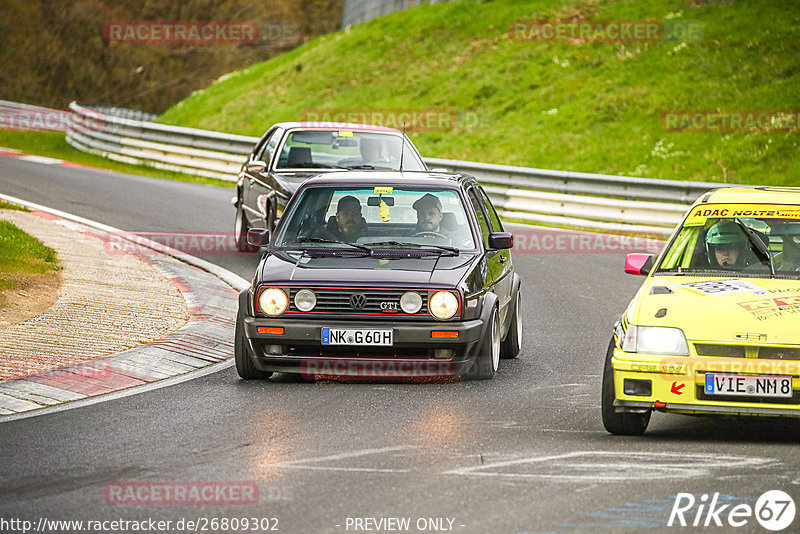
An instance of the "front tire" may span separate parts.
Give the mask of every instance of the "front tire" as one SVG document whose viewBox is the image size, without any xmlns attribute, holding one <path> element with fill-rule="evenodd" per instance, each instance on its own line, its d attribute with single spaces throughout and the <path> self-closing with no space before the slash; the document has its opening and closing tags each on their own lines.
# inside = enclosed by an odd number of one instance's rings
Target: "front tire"
<svg viewBox="0 0 800 534">
<path fill-rule="evenodd" d="M 514 308 L 506 338 L 501 345 L 500 358 L 505 359 L 513 359 L 517 357 L 520 351 L 522 345 L 523 331 L 523 324 L 521 302 L 521 292 L 518 291 Z"/>
<path fill-rule="evenodd" d="M 249 228 L 247 224 L 246 219 L 243 212 L 242 201 L 240 200 L 236 208 L 236 213 L 234 225 L 234 239 L 237 250 L 242 251 L 247 251 L 252 252 L 254 248 L 247 243 L 247 232 Z"/>
<path fill-rule="evenodd" d="M 470 378 L 482 380 L 493 378 L 498 369 L 501 349 L 500 332 L 500 326 L 498 310 L 494 307 L 487 330 L 470 374 Z"/>
<path fill-rule="evenodd" d="M 238 312 L 235 328 L 235 336 L 234 355 L 237 372 L 242 379 L 268 379 L 273 373 L 258 370 L 254 364 L 252 358 L 244 332 L 243 321 L 241 316 L 241 312 Z"/>
<path fill-rule="evenodd" d="M 644 433 L 649 423 L 651 412 L 635 413 L 616 412 L 614 405 L 615 395 L 614 374 L 611 360 L 616 345 L 612 336 L 607 353 L 604 368 L 602 386 L 602 419 L 604 427 L 609 433 L 617 435 L 640 435 Z"/>
</svg>

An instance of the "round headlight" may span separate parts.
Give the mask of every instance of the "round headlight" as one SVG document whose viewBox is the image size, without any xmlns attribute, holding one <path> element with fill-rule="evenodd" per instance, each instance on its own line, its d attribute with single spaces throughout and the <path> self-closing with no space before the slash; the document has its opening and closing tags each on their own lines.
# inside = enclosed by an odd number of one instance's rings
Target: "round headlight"
<svg viewBox="0 0 800 534">
<path fill-rule="evenodd" d="M 403 294 L 400 300 L 400 306 L 404 313 L 410 314 L 414 314 L 418 312 L 421 308 L 422 304 L 422 299 L 418 292 L 410 291 Z"/>
<path fill-rule="evenodd" d="M 288 298 L 285 292 L 279 288 L 270 287 L 263 290 L 259 296 L 259 303 L 260 311 L 271 316 L 277 316 L 283 313 L 286 309 L 288 305 Z"/>
<path fill-rule="evenodd" d="M 314 292 L 308 289 L 302 289 L 295 295 L 294 300 L 295 305 L 299 311 L 307 312 L 311 310 L 315 307 L 317 300 Z"/>
<path fill-rule="evenodd" d="M 428 309 L 433 316 L 439 319 L 449 319 L 457 313 L 458 309 L 458 300 L 454 294 L 446 291 L 440 291 L 433 294 L 428 301 Z"/>
</svg>

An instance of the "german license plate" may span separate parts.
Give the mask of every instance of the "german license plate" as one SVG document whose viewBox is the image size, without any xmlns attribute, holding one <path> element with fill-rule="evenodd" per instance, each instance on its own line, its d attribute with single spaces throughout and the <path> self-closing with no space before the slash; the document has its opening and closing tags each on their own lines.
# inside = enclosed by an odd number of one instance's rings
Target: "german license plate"
<svg viewBox="0 0 800 534">
<path fill-rule="evenodd" d="M 348 329 L 322 328 L 322 345 L 329 345 L 392 346 L 393 342 L 393 331 L 390 329 Z"/>
<path fill-rule="evenodd" d="M 718 373 L 706 373 L 705 378 L 705 386 L 704 390 L 707 395 L 769 397 L 787 398 L 792 396 L 792 378 L 783 376 L 754 376 Z"/>
</svg>

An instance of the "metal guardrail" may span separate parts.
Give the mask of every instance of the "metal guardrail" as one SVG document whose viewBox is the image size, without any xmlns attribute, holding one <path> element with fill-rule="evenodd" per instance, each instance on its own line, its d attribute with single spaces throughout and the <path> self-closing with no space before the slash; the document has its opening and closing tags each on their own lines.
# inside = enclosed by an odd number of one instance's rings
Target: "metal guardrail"
<svg viewBox="0 0 800 534">
<path fill-rule="evenodd" d="M 438 168 L 474 175 L 483 185 L 503 217 L 523 221 L 610 231 L 668 235 L 693 201 L 706 192 L 729 184 L 666 180 L 540 169 L 433 158 L 423 158 L 430 168 Z M 242 162 L 259 138 L 197 129 L 165 125 L 118 116 L 106 109 L 85 107 L 73 102 L 70 106 L 72 112 L 67 131 L 67 142 L 77 149 L 102 155 L 110 159 L 227 180 L 235 181 Z"/>
</svg>

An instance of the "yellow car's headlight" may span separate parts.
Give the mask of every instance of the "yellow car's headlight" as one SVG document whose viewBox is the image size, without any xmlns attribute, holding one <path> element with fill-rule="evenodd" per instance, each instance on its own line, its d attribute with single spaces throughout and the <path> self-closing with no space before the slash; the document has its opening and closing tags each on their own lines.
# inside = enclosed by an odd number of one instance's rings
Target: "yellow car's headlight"
<svg viewBox="0 0 800 534">
<path fill-rule="evenodd" d="M 258 300 L 260 311 L 270 316 L 277 316 L 282 314 L 288 307 L 289 300 L 286 294 L 281 288 L 270 287 L 261 291 Z"/>
<path fill-rule="evenodd" d="M 457 298 L 453 293 L 446 291 L 438 291 L 431 296 L 428 301 L 428 308 L 431 314 L 436 318 L 444 320 L 453 317 L 458 311 L 459 304 Z"/>
<path fill-rule="evenodd" d="M 677 328 L 628 325 L 622 344 L 622 350 L 628 352 L 675 355 L 689 355 L 688 344 L 682 330 Z"/>
</svg>

